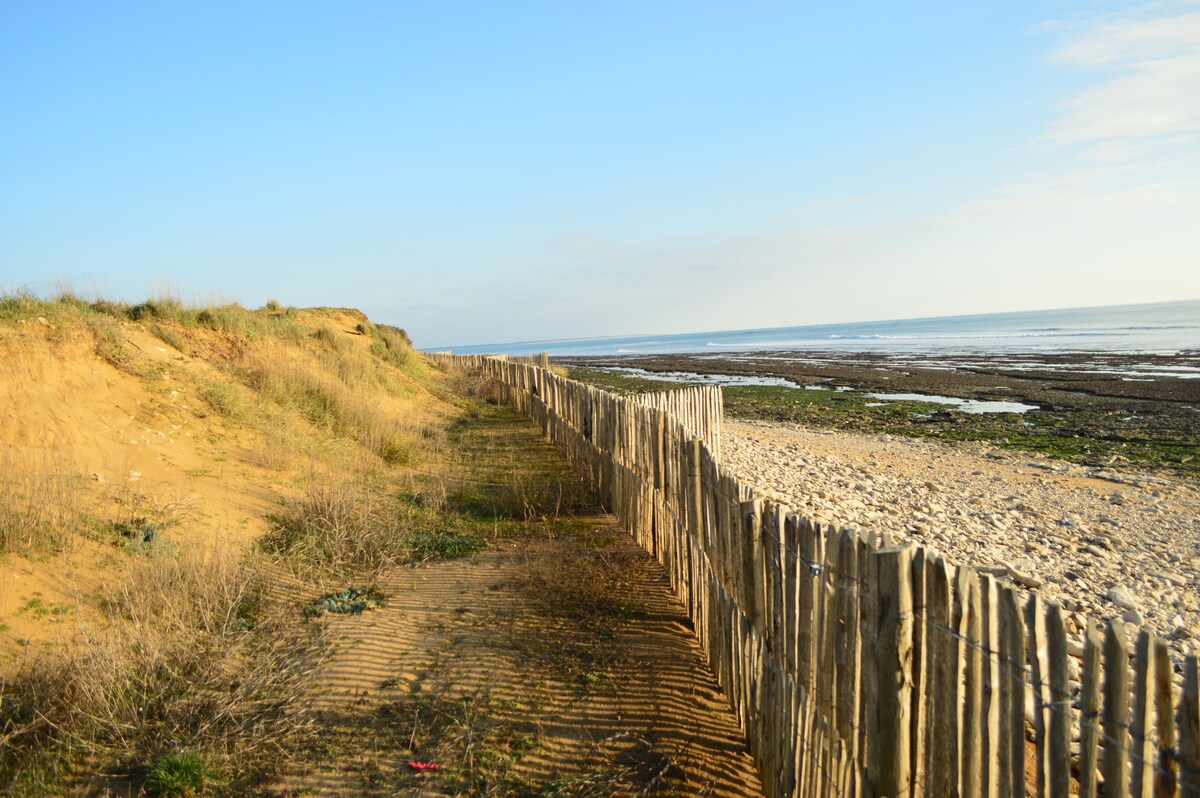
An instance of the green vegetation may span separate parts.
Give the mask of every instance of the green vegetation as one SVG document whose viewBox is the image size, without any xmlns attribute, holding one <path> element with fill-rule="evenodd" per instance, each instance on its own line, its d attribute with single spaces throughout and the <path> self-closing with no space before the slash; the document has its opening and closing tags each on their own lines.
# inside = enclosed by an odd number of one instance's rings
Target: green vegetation
<svg viewBox="0 0 1200 798">
<path fill-rule="evenodd" d="M 936 403 L 913 401 L 877 401 L 860 392 L 765 386 L 729 386 L 722 388 L 726 414 L 731 418 L 773 421 L 826 429 L 850 430 L 953 441 L 976 441 L 1099 467 L 1128 461 L 1145 467 L 1170 469 L 1184 475 L 1200 476 L 1200 438 L 1183 433 L 1181 425 L 1172 426 L 1166 421 L 1132 417 L 1123 411 L 1100 409 L 1057 410 L 1052 408 L 1029 413 L 969 414 Z M 572 367 L 569 376 L 623 395 L 680 387 L 683 383 L 655 381 L 594 368 Z"/>
<path fill-rule="evenodd" d="M 453 559 L 472 556 L 487 547 L 487 541 L 480 537 L 455 531 L 451 529 L 439 529 L 431 531 L 421 531 L 413 533 L 409 538 L 409 545 L 412 560 L 420 562 Z"/>
<path fill-rule="evenodd" d="M 219 773 L 208 762 L 204 756 L 193 751 L 165 754 L 154 765 L 147 776 L 144 786 L 150 794 L 167 798 L 190 798 L 201 794 L 218 779 Z"/>
<path fill-rule="evenodd" d="M 1188 438 L 1177 429 L 1149 429 L 1137 419 L 1128 422 L 1123 412 L 1100 409 L 1078 409 L 1067 412 L 1050 409 L 1027 413 L 968 414 L 933 403 L 890 401 L 878 406 L 869 406 L 871 399 L 860 393 L 766 387 L 738 386 L 723 389 L 726 412 L 732 417 L 786 422 L 827 429 L 844 429 L 941 440 L 987 442 L 1004 448 L 1032 452 L 1073 462 L 1101 466 L 1128 461 L 1150 468 L 1168 468 L 1183 474 L 1200 475 L 1200 440 Z"/>
<path fill-rule="evenodd" d="M 327 613 L 346 614 L 358 614 L 368 610 L 378 609 L 384 601 L 384 596 L 377 588 L 368 586 L 353 586 L 323 596 L 313 600 L 304 611 L 305 617 L 318 617 Z"/>
<path fill-rule="evenodd" d="M 303 495 L 287 502 L 280 511 L 270 516 L 273 528 L 259 540 L 260 546 L 297 573 L 319 573 L 335 575 L 374 574 L 405 559 L 408 551 L 409 528 L 406 522 L 410 520 L 399 515 L 403 507 L 380 486 L 368 481 L 313 472 L 307 481 Z"/>
<path fill-rule="evenodd" d="M 647 379 L 635 375 L 581 366 L 570 366 L 567 371 L 567 376 L 571 379 L 591 384 L 618 395 L 625 395 L 654 392 L 680 387 L 686 383 Z"/>
</svg>

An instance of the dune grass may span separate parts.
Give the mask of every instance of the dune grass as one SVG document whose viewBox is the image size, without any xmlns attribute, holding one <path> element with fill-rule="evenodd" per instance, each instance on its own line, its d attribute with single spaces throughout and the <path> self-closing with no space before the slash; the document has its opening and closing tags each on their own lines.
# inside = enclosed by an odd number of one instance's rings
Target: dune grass
<svg viewBox="0 0 1200 798">
<path fill-rule="evenodd" d="M 309 725 L 294 703 L 315 664 L 318 641 L 274 600 L 268 575 L 260 566 L 229 553 L 207 555 L 185 551 L 179 555 L 129 559 L 129 571 L 102 597 L 103 618 L 79 624 L 76 643 L 60 653 L 30 660 L 0 684 L 0 780 L 12 795 L 39 795 L 62 792 L 69 783 L 94 782 L 100 772 L 119 782 L 164 789 L 179 773 L 180 756 L 202 757 L 205 781 L 238 791 L 272 770 Z"/>
<path fill-rule="evenodd" d="M 390 485 L 411 468 L 443 455 L 444 434 L 422 414 L 420 391 L 432 390 L 426 367 L 401 329 L 372 324 L 355 311 L 289 308 L 274 300 L 258 311 L 231 304 L 192 308 L 169 294 L 134 304 L 103 299 L 85 300 L 68 291 L 47 300 L 19 290 L 0 296 L 0 325 L 22 331 L 4 340 L 17 347 L 34 334 L 50 343 L 93 341 L 96 355 L 159 392 L 165 359 L 173 377 L 196 395 L 189 412 L 211 420 L 204 433 L 210 443 L 235 434 L 244 464 L 286 473 L 301 456 L 309 461 L 309 476 L 298 496 L 284 500 L 263 543 L 248 553 L 202 554 L 187 545 L 157 545 L 164 532 L 186 527 L 166 522 L 146 498 L 89 489 L 85 476 L 69 462 L 35 462 L 0 449 L 0 554 L 47 558 L 81 545 L 85 537 L 120 545 L 100 595 L 81 597 L 89 609 L 73 615 L 69 643 L 47 651 L 32 649 L 17 669 L 0 677 L 0 793 L 26 796 L 105 788 L 155 795 L 243 794 L 276 769 L 311 731 L 311 721 L 296 704 L 320 655 L 319 625 L 306 622 L 290 591 L 313 592 L 341 574 L 369 574 L 415 557 L 463 555 L 476 541 L 436 523 L 436 506 L 405 501 Z M 202 506 L 187 507 L 190 525 L 206 516 Z M 172 352 L 145 346 L 146 334 L 173 348 Z M 275 582 L 285 571 L 291 585 L 285 592 Z"/>
<path fill-rule="evenodd" d="M 32 553 L 42 551 L 62 552 L 76 548 L 86 524 L 82 479 L 74 465 L 52 453 L 44 453 L 40 456 L 20 456 L 0 449 L 0 552 Z"/>
</svg>

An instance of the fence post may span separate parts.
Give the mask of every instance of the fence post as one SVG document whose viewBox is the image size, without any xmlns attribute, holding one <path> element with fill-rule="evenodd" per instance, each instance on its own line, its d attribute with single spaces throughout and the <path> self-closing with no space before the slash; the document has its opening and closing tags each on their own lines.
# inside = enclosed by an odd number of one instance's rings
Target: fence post
<svg viewBox="0 0 1200 798">
<path fill-rule="evenodd" d="M 762 500 L 755 499 L 741 503 L 743 563 L 746 605 L 744 613 L 750 625 L 761 634 L 763 630 L 764 588 L 763 554 L 761 535 L 761 526 Z"/>
<path fill-rule="evenodd" d="M 689 508 L 688 517 L 689 533 L 697 541 L 701 540 L 702 534 L 702 505 L 701 440 L 693 438 L 687 445 L 688 489 L 688 502 Z"/>
<path fill-rule="evenodd" d="M 1178 784 L 1178 766 L 1175 748 L 1176 743 L 1175 726 L 1173 720 L 1174 708 L 1173 670 L 1165 640 L 1156 637 L 1154 641 L 1155 651 L 1155 670 L 1153 676 L 1158 730 L 1159 734 L 1158 747 L 1159 762 L 1155 772 L 1154 796 L 1175 796 Z"/>
<path fill-rule="evenodd" d="M 1153 635 L 1143 629 L 1139 634 L 1135 645 L 1133 705 L 1134 710 L 1131 728 L 1133 762 L 1131 792 L 1135 798 L 1151 798 L 1155 760 L 1152 749 L 1153 741 L 1151 730 L 1153 723 L 1153 676 L 1156 669 L 1155 662 L 1156 651 Z"/>
<path fill-rule="evenodd" d="M 1085 632 L 1083 663 L 1081 678 L 1080 719 L 1080 740 L 1079 747 L 1080 761 L 1079 792 L 1080 798 L 1097 798 L 1098 750 L 1100 736 L 1101 676 L 1101 660 L 1102 642 L 1097 629 L 1090 622 Z"/>
<path fill-rule="evenodd" d="M 1180 798 L 1200 798 L 1200 660 L 1195 656 L 1189 656 L 1185 662 L 1183 686 L 1178 715 L 1180 762 Z"/>
<path fill-rule="evenodd" d="M 908 794 L 910 777 L 912 661 L 913 649 L 911 572 L 912 548 L 885 548 L 874 555 L 877 562 L 877 596 L 876 670 L 880 686 L 876 693 L 876 723 L 878 738 L 870 748 L 870 795 L 895 797 Z"/>
<path fill-rule="evenodd" d="M 1119 619 L 1110 619 L 1106 629 L 1104 649 L 1104 712 L 1102 730 L 1106 739 L 1103 755 L 1104 793 L 1109 798 L 1129 798 L 1129 770 L 1127 756 L 1129 737 L 1128 731 L 1129 709 L 1129 673 L 1128 669 L 1129 647 L 1127 637 Z"/>
<path fill-rule="evenodd" d="M 1049 773 L 1048 794 L 1054 798 L 1066 798 L 1070 792 L 1071 696 L 1069 688 L 1067 637 L 1061 606 L 1052 603 L 1047 605 L 1045 612 L 1049 673 L 1049 686 L 1051 706 L 1049 730 Z"/>
</svg>

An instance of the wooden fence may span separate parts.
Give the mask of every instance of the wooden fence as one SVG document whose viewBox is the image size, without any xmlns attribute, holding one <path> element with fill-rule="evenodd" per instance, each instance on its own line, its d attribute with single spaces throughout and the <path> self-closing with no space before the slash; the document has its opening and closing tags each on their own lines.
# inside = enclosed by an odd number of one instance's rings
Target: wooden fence
<svg viewBox="0 0 1200 798">
<path fill-rule="evenodd" d="M 540 424 L 546 436 L 589 481 L 635 539 L 662 563 L 716 675 L 743 725 L 768 796 L 1107 796 L 1200 796 L 1200 691 L 1196 656 L 1174 664 L 1164 641 L 1142 630 L 1132 650 L 1123 623 L 1090 624 L 1081 641 L 1069 638 L 1061 608 L 915 546 L 896 547 L 852 529 L 823 525 L 757 495 L 725 469 L 707 445 L 662 407 L 616 396 L 537 367 L 489 358 L 464 358 L 459 364 L 482 369 L 499 381 L 504 400 Z"/>
<path fill-rule="evenodd" d="M 721 456 L 721 445 L 723 413 L 723 395 L 720 387 L 715 385 L 700 385 L 630 396 L 629 400 L 644 406 L 659 409 L 678 422 L 694 437 L 699 438 L 718 460 Z"/>
<path fill-rule="evenodd" d="M 427 352 L 423 355 L 432 362 L 445 366 L 472 367 L 477 367 L 486 360 L 498 360 L 539 366 L 543 368 L 549 368 L 549 352 L 543 352 L 537 355 L 523 356 L 512 356 L 504 354 L 476 355 L 454 355 L 448 352 Z"/>
</svg>

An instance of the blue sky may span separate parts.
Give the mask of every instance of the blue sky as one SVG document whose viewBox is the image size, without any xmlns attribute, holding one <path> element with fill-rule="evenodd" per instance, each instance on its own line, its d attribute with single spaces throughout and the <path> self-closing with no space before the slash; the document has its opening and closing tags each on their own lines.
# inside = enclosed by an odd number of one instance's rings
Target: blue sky
<svg viewBox="0 0 1200 798">
<path fill-rule="evenodd" d="M 1059 2 L 835 3 L 49 3 L 0 1 L 0 288 L 46 292 L 69 283 L 80 293 L 136 300 L 168 289 L 191 301 L 345 305 L 407 328 L 420 345 L 722 329 L 1200 298 L 1200 4 Z"/>
</svg>

